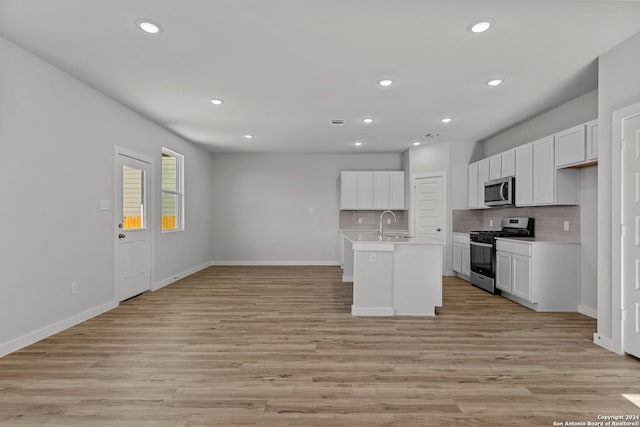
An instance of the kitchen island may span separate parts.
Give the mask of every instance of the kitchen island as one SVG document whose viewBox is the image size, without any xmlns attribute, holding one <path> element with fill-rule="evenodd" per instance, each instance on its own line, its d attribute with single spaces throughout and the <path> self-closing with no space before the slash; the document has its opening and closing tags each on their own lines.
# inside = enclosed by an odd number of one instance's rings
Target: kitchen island
<svg viewBox="0 0 640 427">
<path fill-rule="evenodd" d="M 353 281 L 353 293 L 352 316 L 392 316 L 396 315 L 435 316 L 435 307 L 442 306 L 442 243 L 413 238 L 394 233 L 380 237 L 373 231 L 342 231 L 343 249 L 343 282 Z"/>
</svg>

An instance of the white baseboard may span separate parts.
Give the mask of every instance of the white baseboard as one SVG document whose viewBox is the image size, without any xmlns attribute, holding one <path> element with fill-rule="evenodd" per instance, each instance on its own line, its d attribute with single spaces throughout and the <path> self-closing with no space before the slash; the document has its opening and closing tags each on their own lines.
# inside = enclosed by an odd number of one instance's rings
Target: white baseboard
<svg viewBox="0 0 640 427">
<path fill-rule="evenodd" d="M 405 313 L 395 311 L 394 314 L 394 316 L 405 316 L 424 317 L 434 317 L 435 315 L 435 313 L 413 313 L 409 312 Z"/>
<path fill-rule="evenodd" d="M 353 281 L 353 275 L 343 275 L 342 278 L 342 282 L 347 282 L 352 283 Z"/>
<path fill-rule="evenodd" d="M 597 310 L 594 308 L 586 306 L 580 305 L 578 307 L 578 312 L 582 314 L 592 318 L 597 319 Z"/>
<path fill-rule="evenodd" d="M 33 344 L 43 339 L 97 316 L 118 306 L 118 302 L 114 300 L 108 302 L 57 322 L 4 343 L 0 344 L 0 358 L 11 353 Z"/>
<path fill-rule="evenodd" d="M 354 316 L 393 316 L 394 312 L 393 307 L 357 307 L 353 305 L 352 306 L 351 314 Z"/>
<path fill-rule="evenodd" d="M 194 267 L 183 272 L 173 275 L 170 277 L 162 280 L 154 284 L 151 290 L 156 291 L 176 281 L 195 273 L 211 266 L 212 264 L 210 262 Z"/>
<path fill-rule="evenodd" d="M 599 333 L 594 333 L 593 337 L 593 342 L 598 345 L 608 350 L 613 352 L 612 341 L 611 339 L 598 334 Z"/>
<path fill-rule="evenodd" d="M 209 264 L 212 266 L 340 266 L 340 261 L 332 260 L 265 260 L 239 260 L 233 261 L 213 261 Z"/>
</svg>

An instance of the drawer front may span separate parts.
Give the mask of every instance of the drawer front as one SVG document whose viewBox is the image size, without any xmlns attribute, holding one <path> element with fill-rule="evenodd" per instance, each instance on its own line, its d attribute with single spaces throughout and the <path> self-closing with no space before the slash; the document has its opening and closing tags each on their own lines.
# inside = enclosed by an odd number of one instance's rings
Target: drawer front
<svg viewBox="0 0 640 427">
<path fill-rule="evenodd" d="M 470 242 L 470 239 L 468 234 L 458 233 L 453 233 L 453 242 L 456 243 L 467 244 L 467 246 Z"/>
<path fill-rule="evenodd" d="M 496 241 L 496 250 L 526 256 L 531 256 L 532 252 L 531 243 L 512 241 L 514 240 L 505 240 L 498 238 Z"/>
</svg>

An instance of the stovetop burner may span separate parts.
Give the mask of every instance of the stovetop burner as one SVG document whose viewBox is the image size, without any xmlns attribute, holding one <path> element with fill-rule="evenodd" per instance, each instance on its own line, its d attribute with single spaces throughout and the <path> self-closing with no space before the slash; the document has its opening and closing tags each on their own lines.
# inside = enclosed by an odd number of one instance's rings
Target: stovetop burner
<svg viewBox="0 0 640 427">
<path fill-rule="evenodd" d="M 479 230 L 469 232 L 473 234 L 478 234 L 495 237 L 533 237 L 529 233 L 525 232 L 513 231 L 491 230 Z"/>
<path fill-rule="evenodd" d="M 487 238 L 492 237 L 492 238 L 499 237 L 534 237 L 534 218 L 503 218 L 501 222 L 502 228 L 501 230 L 483 230 L 471 231 L 470 234 Z"/>
</svg>

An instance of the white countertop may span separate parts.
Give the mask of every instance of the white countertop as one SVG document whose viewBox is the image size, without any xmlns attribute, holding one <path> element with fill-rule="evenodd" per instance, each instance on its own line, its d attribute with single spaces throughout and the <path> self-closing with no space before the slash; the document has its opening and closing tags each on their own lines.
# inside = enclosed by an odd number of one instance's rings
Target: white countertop
<svg viewBox="0 0 640 427">
<path fill-rule="evenodd" d="M 530 243 L 544 243 L 567 244 L 580 244 L 581 242 L 574 238 L 568 238 L 560 236 L 538 236 L 534 237 L 496 237 L 496 239 L 503 240 L 507 240 L 523 242 Z"/>
<path fill-rule="evenodd" d="M 547 243 L 570 244 L 581 244 L 580 240 L 573 237 L 567 237 L 560 235 L 541 235 L 533 237 L 496 237 L 496 239 L 507 240 L 531 243 Z M 467 236 L 471 233 L 467 232 L 457 232 L 457 231 L 452 234 L 458 234 Z"/>
<path fill-rule="evenodd" d="M 445 243 L 412 237 L 399 237 L 402 235 L 406 236 L 409 234 L 405 231 L 391 231 L 385 232 L 385 235 L 381 238 L 378 236 L 376 231 L 350 231 L 342 230 L 341 232 L 351 243 L 359 242 L 389 244 L 389 243 L 398 244 L 421 245 L 436 245 L 441 246 Z"/>
</svg>

